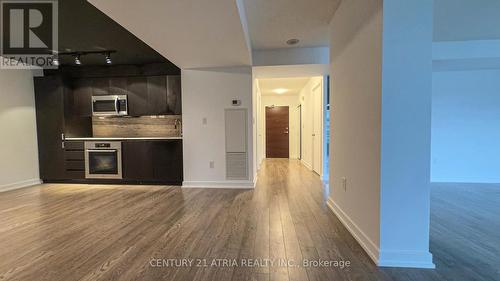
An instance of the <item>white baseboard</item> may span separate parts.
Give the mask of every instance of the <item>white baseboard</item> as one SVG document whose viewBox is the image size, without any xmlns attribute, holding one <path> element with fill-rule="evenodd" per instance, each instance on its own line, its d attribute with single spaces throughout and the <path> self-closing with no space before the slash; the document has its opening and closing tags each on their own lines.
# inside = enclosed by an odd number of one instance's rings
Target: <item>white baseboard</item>
<svg viewBox="0 0 500 281">
<path fill-rule="evenodd" d="M 211 188 L 232 189 L 251 189 L 255 188 L 255 182 L 253 181 L 184 181 L 182 185 L 183 188 Z"/>
<path fill-rule="evenodd" d="M 436 267 L 432 261 L 432 254 L 427 251 L 382 251 L 354 222 L 330 197 L 327 201 L 327 205 L 348 230 L 378 267 L 384 267 L 416 268 L 423 268 L 432 269 Z"/>
<path fill-rule="evenodd" d="M 348 230 L 351 234 L 365 251 L 368 255 L 377 265 L 378 263 L 379 249 L 377 245 L 356 225 L 344 211 L 343 212 L 339 206 L 330 198 L 327 199 L 327 205 Z"/>
<path fill-rule="evenodd" d="M 300 160 L 303 165 L 307 168 L 312 171 L 312 166 L 308 163 L 302 159 Z"/>
<path fill-rule="evenodd" d="M 35 185 L 41 184 L 43 182 L 39 179 L 28 179 L 30 180 L 21 181 L 13 183 L 8 184 L 0 185 L 0 192 L 4 192 L 6 191 L 18 189 Z"/>
<path fill-rule="evenodd" d="M 381 251 L 379 254 L 378 267 L 392 267 L 415 268 L 419 268 L 434 269 L 435 266 L 432 260 L 432 254 L 427 251 Z"/>
</svg>

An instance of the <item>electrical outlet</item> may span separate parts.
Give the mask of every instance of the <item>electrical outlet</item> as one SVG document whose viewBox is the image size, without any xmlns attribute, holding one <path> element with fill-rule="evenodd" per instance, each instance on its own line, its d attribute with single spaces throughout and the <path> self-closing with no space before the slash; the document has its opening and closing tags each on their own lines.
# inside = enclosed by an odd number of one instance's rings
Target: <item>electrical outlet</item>
<svg viewBox="0 0 500 281">
<path fill-rule="evenodd" d="M 211 161 L 209 162 L 209 166 L 212 170 L 213 169 L 215 165 L 214 162 L 215 161 Z"/>
<path fill-rule="evenodd" d="M 347 179 L 346 177 L 342 177 L 341 179 L 342 183 L 342 188 L 345 190 L 343 191 L 347 191 Z"/>
<path fill-rule="evenodd" d="M 202 124 L 205 125 L 207 125 L 207 119 L 205 116 L 202 120 Z"/>
</svg>

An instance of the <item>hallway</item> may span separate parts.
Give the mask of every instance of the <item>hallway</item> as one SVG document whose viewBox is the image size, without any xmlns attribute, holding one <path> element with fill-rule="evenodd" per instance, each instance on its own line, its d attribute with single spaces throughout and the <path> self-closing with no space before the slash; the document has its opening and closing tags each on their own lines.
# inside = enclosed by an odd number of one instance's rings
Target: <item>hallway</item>
<svg viewBox="0 0 500 281">
<path fill-rule="evenodd" d="M 449 273 L 444 262 L 438 262 L 438 270 L 381 269 L 377 268 L 340 222 L 326 206 L 319 177 L 295 160 L 269 159 L 264 161 L 255 190 L 183 189 L 176 187 L 153 186 L 89 185 L 72 185 L 52 184 L 0 193 L 0 280 L 221 280 L 458 280 L 479 280 L 469 271 L 448 279 L 438 273 Z M 339 264 L 332 262 L 327 266 L 298 266 L 304 261 L 344 261 Z M 432 245 L 436 254 L 446 254 L 447 249 L 438 249 L 439 245 Z"/>
</svg>

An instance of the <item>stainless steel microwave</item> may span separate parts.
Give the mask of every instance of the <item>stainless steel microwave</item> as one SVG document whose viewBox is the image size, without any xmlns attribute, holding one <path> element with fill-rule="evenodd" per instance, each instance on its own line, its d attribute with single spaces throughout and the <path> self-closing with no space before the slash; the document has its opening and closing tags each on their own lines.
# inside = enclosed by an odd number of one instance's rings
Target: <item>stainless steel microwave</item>
<svg viewBox="0 0 500 281">
<path fill-rule="evenodd" d="M 92 112 L 93 116 L 124 116 L 128 115 L 128 108 L 127 95 L 107 95 L 103 96 L 92 96 Z"/>
</svg>

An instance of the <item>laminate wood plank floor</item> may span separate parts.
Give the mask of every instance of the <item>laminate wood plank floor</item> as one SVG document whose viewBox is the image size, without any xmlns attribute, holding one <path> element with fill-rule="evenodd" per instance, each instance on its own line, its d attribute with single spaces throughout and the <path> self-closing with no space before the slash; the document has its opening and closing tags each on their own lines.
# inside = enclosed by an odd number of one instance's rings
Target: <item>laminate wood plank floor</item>
<svg viewBox="0 0 500 281">
<path fill-rule="evenodd" d="M 0 280 L 48 280 L 52 281 L 91 280 L 290 280 L 304 281 L 325 280 L 499 280 L 499 219 L 499 189 L 492 188 L 483 193 L 472 187 L 440 186 L 433 188 L 431 218 L 431 249 L 437 266 L 437 270 L 403 269 L 383 269 L 376 267 L 355 240 L 326 206 L 323 186 L 318 176 L 296 161 L 283 159 L 268 159 L 262 165 L 256 190 L 207 189 L 182 189 L 178 187 L 161 186 L 86 185 L 48 184 L 0 193 Z M 350 267 L 308 267 L 301 264 L 304 260 L 349 261 Z"/>
</svg>

